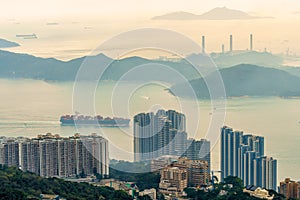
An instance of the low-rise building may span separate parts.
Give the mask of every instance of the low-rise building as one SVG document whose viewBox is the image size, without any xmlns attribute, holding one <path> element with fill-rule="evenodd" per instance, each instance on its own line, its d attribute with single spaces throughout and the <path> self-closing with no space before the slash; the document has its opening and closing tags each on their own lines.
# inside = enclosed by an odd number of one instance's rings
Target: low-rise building
<svg viewBox="0 0 300 200">
<path fill-rule="evenodd" d="M 188 180 L 187 168 L 183 168 L 175 167 L 171 165 L 166 167 L 161 170 L 161 178 L 159 186 L 159 192 L 165 194 L 169 195 L 170 194 L 179 194 L 183 192 L 184 188 L 188 187 L 187 186 Z"/>
<path fill-rule="evenodd" d="M 66 200 L 66 199 L 59 196 L 60 195 L 45 194 L 40 194 L 40 199 L 43 200 Z"/>
<path fill-rule="evenodd" d="M 154 188 L 150 188 L 152 189 L 147 189 L 143 191 L 139 192 L 139 196 L 143 196 L 148 195 L 152 200 L 156 200 L 156 189 Z"/>
<path fill-rule="evenodd" d="M 247 186 L 245 186 L 247 187 L 243 189 L 243 192 L 250 194 L 250 196 L 251 196 L 262 199 L 272 200 L 274 197 L 274 195 L 270 196 L 268 191 L 266 189 L 262 189 L 262 188 L 251 185 Z"/>
<path fill-rule="evenodd" d="M 158 158 L 151 160 L 150 164 L 151 172 L 156 172 L 160 170 L 166 166 L 171 164 L 172 162 L 177 161 L 178 157 L 179 156 L 174 156 L 164 155 L 166 156 L 162 156 Z"/>
</svg>

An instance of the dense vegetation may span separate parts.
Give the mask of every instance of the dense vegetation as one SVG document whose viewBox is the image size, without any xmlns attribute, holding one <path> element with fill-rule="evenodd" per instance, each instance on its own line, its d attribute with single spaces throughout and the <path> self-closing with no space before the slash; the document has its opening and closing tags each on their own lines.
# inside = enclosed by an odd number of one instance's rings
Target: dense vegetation
<svg viewBox="0 0 300 200">
<path fill-rule="evenodd" d="M 135 163 L 124 161 L 119 161 L 117 162 L 112 162 L 110 166 L 110 178 L 114 178 L 123 181 L 131 182 L 135 182 L 138 187 L 141 191 L 145 189 L 155 188 L 159 188 L 158 187 L 160 180 L 160 173 L 150 172 L 150 165 L 143 162 L 133 162 Z"/>
<path fill-rule="evenodd" d="M 258 198 L 250 196 L 248 193 L 244 193 L 243 190 L 244 186 L 242 180 L 236 177 L 229 177 L 225 178 L 224 182 L 215 185 L 215 189 L 208 192 L 206 192 L 202 190 L 198 190 L 194 188 L 186 188 L 185 191 L 187 193 L 187 197 L 194 200 L 203 200 L 207 199 L 214 200 L 242 200 L 240 199 L 247 200 L 258 200 Z M 274 191 L 270 190 L 272 191 L 269 191 L 270 196 L 274 194 L 274 200 L 283 200 L 285 199 L 283 195 L 279 194 Z M 225 195 L 219 195 L 221 190 L 222 190 L 228 193 Z"/>
<path fill-rule="evenodd" d="M 56 194 L 67 199 L 78 200 L 100 199 L 119 200 L 133 200 L 125 191 L 117 191 L 109 187 L 99 187 L 93 186 L 87 183 L 81 183 L 65 181 L 63 179 L 55 178 L 44 178 L 29 172 L 24 172 L 14 167 L 9 167 L 0 165 L 0 199 L 12 200 L 35 199 L 39 199 L 39 194 Z M 244 186 L 240 178 L 234 177 L 227 177 L 223 183 L 217 183 L 214 190 L 205 191 L 195 188 L 186 188 L 185 190 L 188 199 L 199 200 L 209 199 L 214 200 L 237 200 L 241 199 L 248 200 L 257 200 L 257 198 L 253 197 L 243 191 Z M 158 184 L 160 178 L 159 174 L 150 172 L 138 173 L 132 173 L 121 171 L 111 168 L 111 177 L 119 180 L 136 182 L 137 185 L 141 191 L 148 188 L 158 188 Z M 143 163 L 128 163 L 124 161 L 120 161 L 118 166 L 137 167 Z M 270 190 L 269 194 L 274 196 L 274 200 L 285 200 L 284 196 L 279 194 L 274 191 Z M 137 197 L 140 200 L 150 200 L 149 196 Z M 220 195 L 220 191 L 224 190 L 228 194 Z M 164 195 L 158 195 L 158 199 L 164 199 Z M 149 167 L 146 164 L 145 167 Z"/>
<path fill-rule="evenodd" d="M 58 195 L 67 199 L 78 200 L 91 200 L 100 199 L 123 200 L 130 200 L 132 199 L 126 192 L 122 191 L 117 191 L 112 188 L 106 187 L 99 187 L 93 186 L 87 183 L 80 183 L 65 181 L 63 179 L 53 178 L 42 178 L 35 174 L 27 172 L 24 172 L 14 167 L 8 167 L 0 165 L 0 199 L 11 200 L 34 199 L 38 199 L 39 195 L 43 193 L 46 194 L 54 194 Z"/>
</svg>

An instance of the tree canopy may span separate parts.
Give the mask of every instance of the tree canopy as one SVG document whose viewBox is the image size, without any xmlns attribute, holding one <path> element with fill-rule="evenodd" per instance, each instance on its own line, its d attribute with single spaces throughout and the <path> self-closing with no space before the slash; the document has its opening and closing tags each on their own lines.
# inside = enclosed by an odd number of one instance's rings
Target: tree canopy
<svg viewBox="0 0 300 200">
<path fill-rule="evenodd" d="M 195 188 L 185 188 L 185 191 L 189 199 L 198 200 L 204 200 L 208 199 L 213 200 L 241 200 L 239 199 L 248 200 L 256 200 L 260 199 L 249 195 L 248 193 L 244 193 L 243 190 L 244 187 L 241 179 L 237 177 L 230 176 L 226 178 L 225 177 L 224 182 L 223 182 L 216 184 L 214 189 L 207 192 L 203 190 Z M 274 200 L 285 200 L 284 196 L 279 194 L 274 191 L 269 191 L 270 195 L 274 194 Z M 221 195 L 220 195 L 221 190 L 222 190 L 227 194 Z"/>
<path fill-rule="evenodd" d="M 43 178 L 33 173 L 28 172 L 24 172 L 20 170 L 15 167 L 9 167 L 0 165 L 0 199 L 13 200 L 34 199 L 38 199 L 40 194 L 54 194 L 58 195 L 67 199 L 78 200 L 110 199 L 113 200 L 132 200 L 132 198 L 124 191 L 115 190 L 109 187 L 98 187 L 91 185 L 87 183 L 81 183 L 66 181 L 62 179 L 56 178 Z"/>
</svg>

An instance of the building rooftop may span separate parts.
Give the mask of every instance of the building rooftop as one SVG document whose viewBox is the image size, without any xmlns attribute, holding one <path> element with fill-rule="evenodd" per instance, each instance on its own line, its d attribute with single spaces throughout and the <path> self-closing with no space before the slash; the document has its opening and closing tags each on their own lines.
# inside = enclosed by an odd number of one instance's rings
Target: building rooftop
<svg viewBox="0 0 300 200">
<path fill-rule="evenodd" d="M 274 195 L 270 196 L 268 191 L 266 189 L 262 189 L 262 188 L 251 185 L 248 186 L 246 186 L 244 190 L 243 191 L 243 192 L 248 193 L 249 193 L 251 197 L 252 196 L 257 198 L 264 199 L 272 200 L 274 197 Z"/>
</svg>

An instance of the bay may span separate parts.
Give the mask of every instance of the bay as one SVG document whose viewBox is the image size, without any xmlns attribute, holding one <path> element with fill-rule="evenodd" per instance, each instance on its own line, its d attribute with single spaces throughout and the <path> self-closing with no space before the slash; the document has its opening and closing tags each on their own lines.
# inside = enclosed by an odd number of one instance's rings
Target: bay
<svg viewBox="0 0 300 200">
<path fill-rule="evenodd" d="M 29 137 L 34 137 L 38 134 L 44 134 L 48 132 L 57 133 L 63 136 L 70 136 L 77 132 L 84 135 L 94 133 L 101 135 L 109 140 L 110 158 L 133 161 L 133 141 L 132 118 L 136 113 L 154 111 L 160 108 L 167 109 L 175 109 L 187 115 L 187 128 L 189 136 L 197 139 L 205 137 L 215 111 L 209 100 L 202 100 L 196 101 L 189 99 L 179 99 L 166 91 L 168 84 L 158 83 L 129 83 L 103 82 L 95 89 L 93 110 L 85 106 L 74 108 L 73 89 L 74 83 L 47 82 L 38 80 L 12 80 L 0 79 L 0 135 L 10 137 L 24 136 Z M 278 159 L 278 182 L 287 176 L 300 181 L 300 99 L 285 99 L 277 97 L 253 98 L 247 98 L 228 98 L 223 113 L 227 113 L 224 124 L 230 126 L 234 129 L 265 137 L 265 154 Z M 91 126 L 61 126 L 58 119 L 61 115 L 74 113 L 76 111 L 90 115 L 99 114 L 103 116 L 116 116 L 127 117 L 131 119 L 131 126 L 124 128 L 115 128 Z M 212 145 L 212 169 L 218 170 L 220 165 L 219 159 L 219 141 Z M 93 86 L 86 84 L 88 88 Z"/>
</svg>

